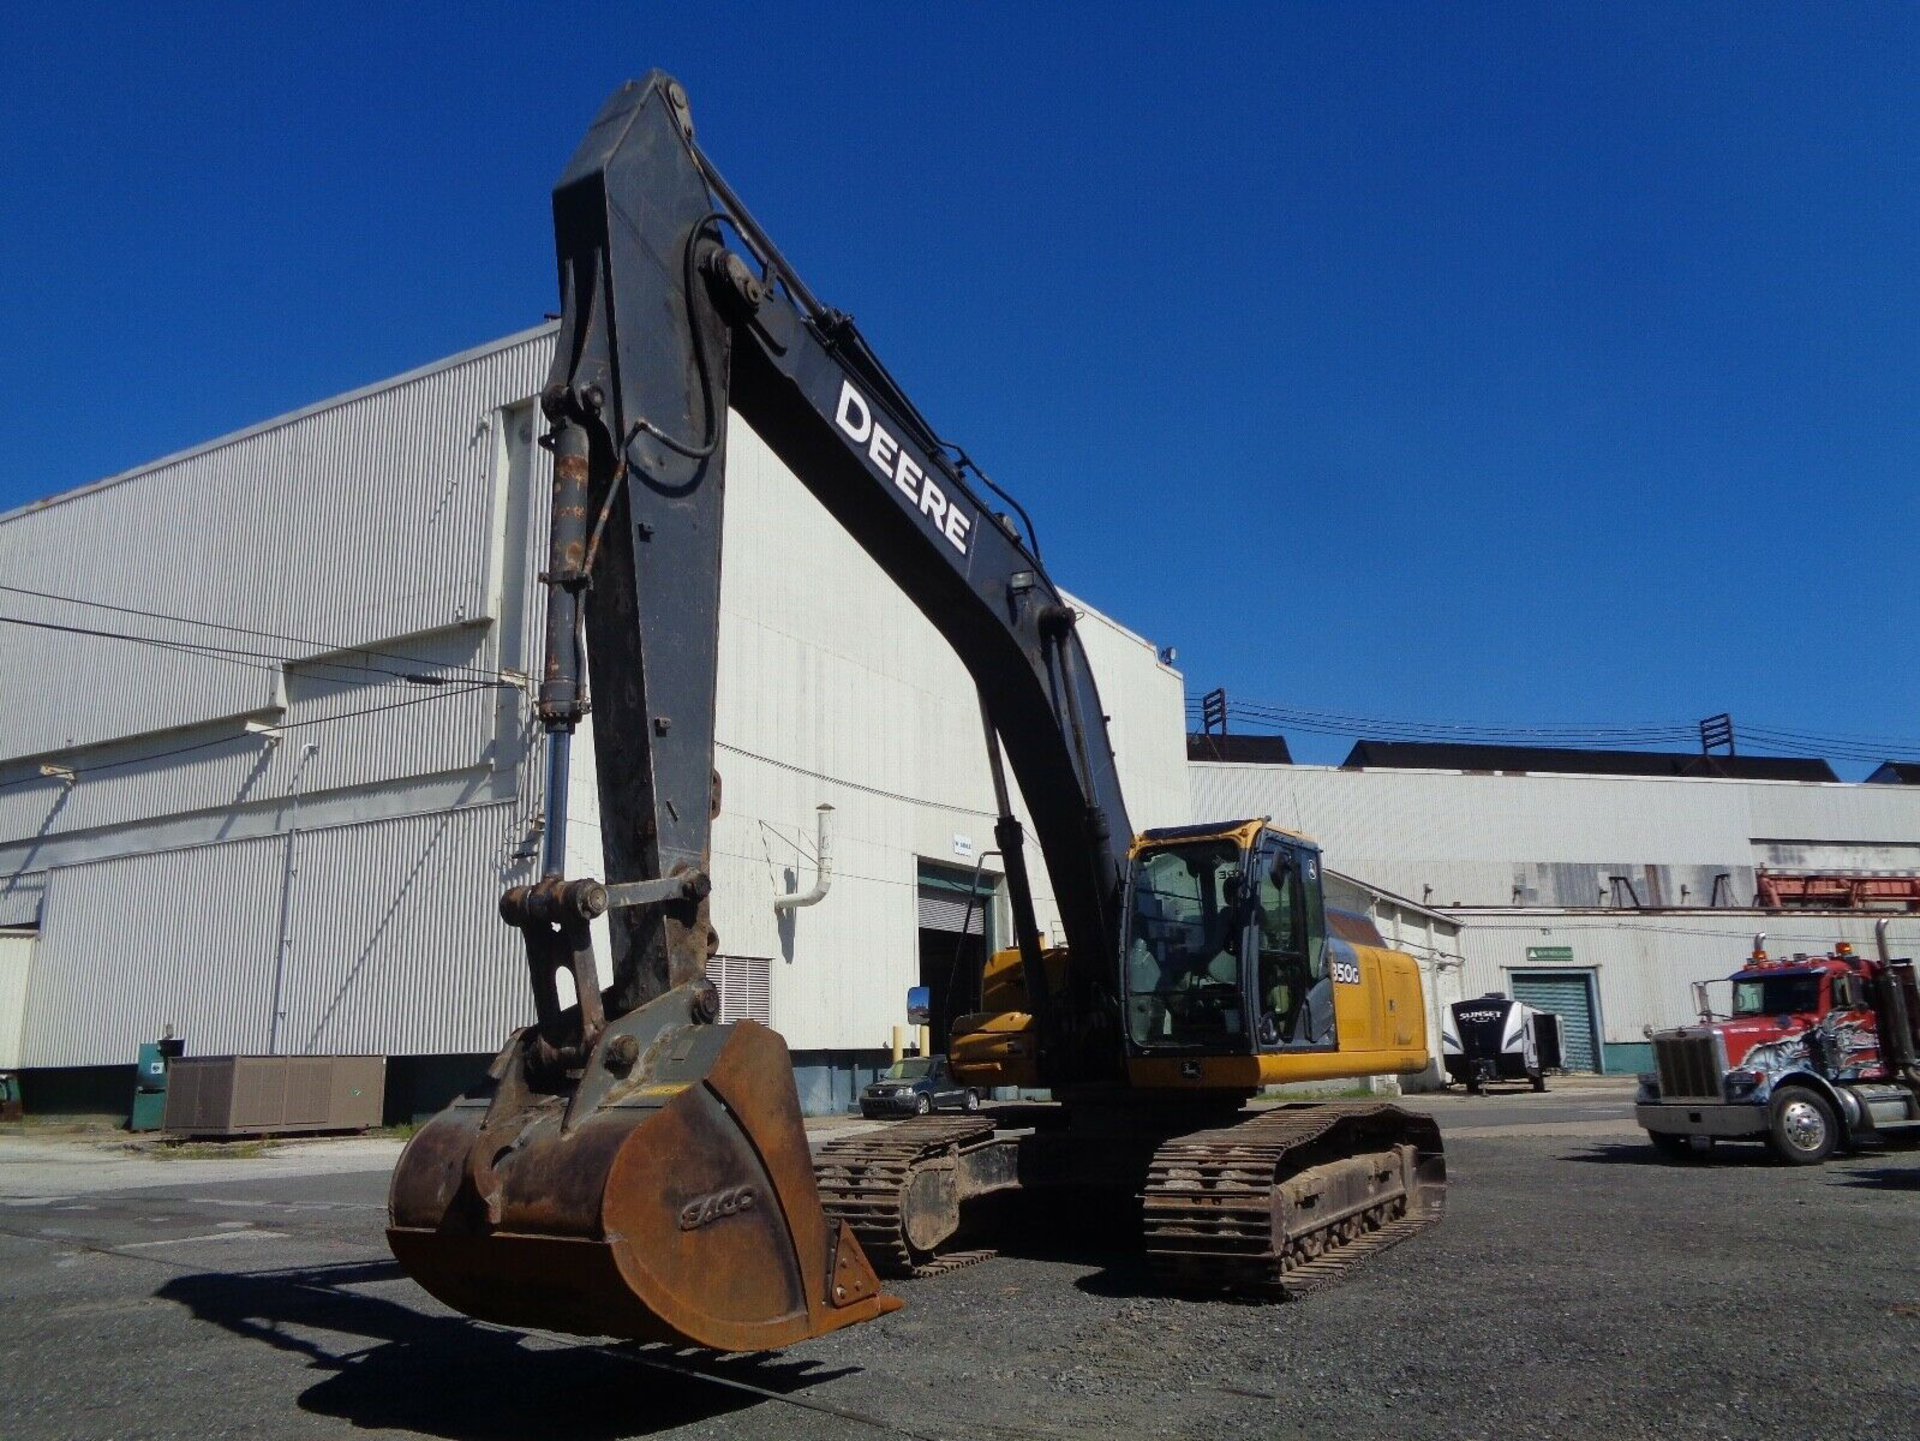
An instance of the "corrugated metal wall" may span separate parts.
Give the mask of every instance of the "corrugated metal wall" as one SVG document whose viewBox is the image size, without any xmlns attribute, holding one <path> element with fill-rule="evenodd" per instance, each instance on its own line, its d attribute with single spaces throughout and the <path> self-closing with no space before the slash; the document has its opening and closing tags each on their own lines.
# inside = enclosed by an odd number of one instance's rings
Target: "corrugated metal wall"
<svg viewBox="0 0 1920 1441">
<path fill-rule="evenodd" d="M 235 653 L 213 658 L 148 645 L 0 624 L 0 670 L 15 676 L 60 676 L 62 684 L 15 687 L 0 734 L 0 759 L 60 751 L 276 707 L 281 657 L 306 658 L 473 622 L 491 614 L 497 553 L 493 415 L 500 406 L 536 392 L 551 343 L 544 331 L 500 346 L 476 362 L 441 366 L 12 514 L 0 524 L 0 573 L 8 585 L 3 613 L 25 619 L 226 647 Z M 262 632 L 252 634 L 40 599 L 19 591 L 40 592 Z"/>
<path fill-rule="evenodd" d="M 132 856 L 53 871 L 27 998 L 27 1025 L 22 1058 L 24 1066 L 123 1064 L 134 1059 L 139 1042 L 157 1039 L 168 1024 L 197 1051 L 265 1051 L 269 1037 L 286 839 L 263 839 Z"/>
<path fill-rule="evenodd" d="M 0 613 L 244 652 L 208 661 L 180 649 L 0 625 L 0 663 L 61 679 L 33 695 L 64 697 L 62 710 L 30 702 L 0 716 L 0 756 L 30 757 L 0 772 L 28 783 L 0 789 L 0 854 L 10 914 L 46 891 L 27 1007 L 24 1065 L 121 1064 L 170 1022 L 196 1052 L 373 1050 L 404 1054 L 492 1050 L 529 1008 L 518 942 L 494 911 L 506 878 L 526 878 L 537 792 L 523 760 L 531 737 L 525 693 L 486 676 L 525 665 L 530 534 L 546 503 L 535 451 L 514 468 L 507 423 L 544 376 L 551 329 L 530 333 L 0 520 L 0 572 L 9 584 L 124 607 L 120 612 L 0 592 Z M 37 775 L 47 748 L 81 775 L 73 785 Z M 279 740 L 242 731 L 242 714 L 283 728 Z"/>
<path fill-rule="evenodd" d="M 25 1033 L 26 998 L 33 952 L 37 938 L 35 931 L 0 929 L 0 1071 L 14 1070 L 22 1065 L 21 1046 Z"/>
<path fill-rule="evenodd" d="M 194 1054 L 371 1052 L 425 1054 L 492 1050 L 530 1009 L 519 943 L 494 911 L 500 889 L 531 877 L 531 863 L 512 859 L 516 816 L 512 805 L 493 805 L 98 862 L 54 871 L 28 997 L 24 1066 L 120 1064 L 170 1024 Z"/>
<path fill-rule="evenodd" d="M 0 792 L 0 874 L 52 875 L 29 999 L 29 1065 L 118 1063 L 172 1022 L 197 1054 L 228 1050 L 450 1052 L 492 1050 L 531 1010 L 517 938 L 496 919 L 499 890 L 530 875 L 541 809 L 541 746 L 520 689 L 410 686 L 386 671 L 528 670 L 538 652 L 549 469 L 532 403 L 552 342 L 543 330 L 0 521 L 0 567 L 40 556 L 21 583 L 57 590 L 43 551 L 67 553 L 68 594 L 324 641 L 328 650 L 143 620 L 141 632 L 260 649 L 243 667 L 107 640 L 27 651 L 0 625 L 0 664 L 60 668 L 66 693 L 107 697 L 76 729 L 42 708 L 0 717 L 0 756 L 32 756 L 0 776 L 29 782 Z M 991 846 L 991 794 L 973 684 L 941 638 L 737 418 L 731 433 L 718 724 L 726 808 L 714 832 L 715 918 L 727 954 L 764 960 L 772 1021 L 798 1050 L 883 1048 L 918 974 L 915 887 L 921 859 L 959 864 Z M 1138 825 L 1186 820 L 1182 679 L 1139 637 L 1093 613 L 1083 627 Z M 568 852 L 574 874 L 601 873 L 590 724 L 578 746 Z M 836 805 L 836 875 L 823 903 L 780 918 L 772 897 L 811 885 L 816 804 Z M 85 547 L 126 547 L 146 527 L 157 537 L 119 577 L 70 563 Z M 86 773 L 73 788 L 38 777 L 35 747 L 101 744 L 59 756 Z M 247 713 L 286 727 L 277 747 L 240 729 Z M 235 554 L 253 556 L 245 582 L 231 574 Z M 201 535 L 173 518 L 204 511 Z M 1041 923 L 1058 931 L 1043 884 Z"/>
<path fill-rule="evenodd" d="M 535 879 L 535 861 L 515 855 L 520 835 L 514 806 L 494 804 L 299 834 L 293 844 L 295 880 L 288 918 L 282 1009 L 275 1050 L 296 1053 L 372 1051 L 393 1054 L 492 1051 L 504 1040 L 507 1027 L 531 1020 L 531 1001 L 521 943 L 497 916 L 498 897 L 507 887 Z"/>
<path fill-rule="evenodd" d="M 77 785 L 44 778 L 0 790 L 0 837 L 32 836 L 43 851 L 65 838 L 98 835 L 98 841 L 60 847 L 97 855 L 115 843 L 102 832 L 151 820 L 249 807 L 279 809 L 297 794 L 306 800 L 333 791 L 492 765 L 499 730 L 514 727 L 524 707 L 519 691 L 472 681 L 458 665 L 478 665 L 491 648 L 488 628 L 468 626 L 437 636 L 410 638 L 414 673 L 447 677 L 443 686 L 421 687 L 369 672 L 309 662 L 286 667 L 282 705 L 260 719 L 285 728 L 281 744 L 229 722 L 104 746 L 58 759 L 87 772 Z M 172 686 L 191 686 L 190 677 L 174 676 Z"/>
<path fill-rule="evenodd" d="M 1752 904 L 1754 866 L 1806 842 L 1828 863 L 1881 867 L 1890 853 L 1920 865 L 1920 788 L 1708 779 L 1486 774 L 1194 763 L 1189 766 L 1195 814 L 1268 814 L 1321 840 L 1330 863 L 1410 898 L 1442 906 L 1591 906 L 1614 897 L 1613 876 L 1628 878 L 1641 905 L 1706 904 L 1713 896 L 1716 876 L 1729 876 L 1722 903 Z"/>
</svg>

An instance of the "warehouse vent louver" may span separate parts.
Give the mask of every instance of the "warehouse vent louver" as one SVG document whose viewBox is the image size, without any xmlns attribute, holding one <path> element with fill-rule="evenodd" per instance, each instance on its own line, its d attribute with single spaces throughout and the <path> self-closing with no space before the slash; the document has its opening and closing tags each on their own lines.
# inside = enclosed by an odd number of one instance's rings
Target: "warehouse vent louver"
<svg viewBox="0 0 1920 1441">
<path fill-rule="evenodd" d="M 768 958 L 717 955 L 708 960 L 707 973 L 719 992 L 721 1000 L 719 1021 L 724 1024 L 748 1019 L 770 1026 L 770 962 Z"/>
</svg>

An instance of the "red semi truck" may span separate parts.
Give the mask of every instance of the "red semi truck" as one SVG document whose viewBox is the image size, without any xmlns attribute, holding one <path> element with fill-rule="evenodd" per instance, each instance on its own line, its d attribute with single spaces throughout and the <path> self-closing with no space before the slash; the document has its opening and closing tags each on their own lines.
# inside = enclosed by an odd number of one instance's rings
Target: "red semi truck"
<svg viewBox="0 0 1920 1441">
<path fill-rule="evenodd" d="M 1920 1003 L 1913 960 L 1891 957 L 1885 920 L 1877 924 L 1877 957 L 1860 957 L 1843 941 L 1828 954 L 1769 958 L 1759 936 L 1750 963 L 1731 977 L 1731 1013 L 1716 1017 L 1706 1003 L 1705 985 L 1695 986 L 1702 1023 L 1652 1035 L 1656 1070 L 1641 1075 L 1635 1117 L 1657 1149 L 1674 1159 L 1695 1155 L 1721 1140 L 1763 1141 L 1787 1163 L 1814 1164 L 1872 1137 L 1920 1131 Z"/>
</svg>

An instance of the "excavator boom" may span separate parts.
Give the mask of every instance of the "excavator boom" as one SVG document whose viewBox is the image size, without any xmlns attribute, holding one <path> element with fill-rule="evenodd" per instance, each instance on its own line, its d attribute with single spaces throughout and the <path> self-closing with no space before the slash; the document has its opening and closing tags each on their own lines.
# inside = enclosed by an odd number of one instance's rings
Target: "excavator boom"
<svg viewBox="0 0 1920 1441">
<path fill-rule="evenodd" d="M 1130 836 L 1094 680 L 1068 608 L 1013 522 L 991 511 L 846 317 L 820 306 L 697 148 L 683 88 L 658 71 L 609 98 L 558 182 L 553 201 L 562 319 L 542 403 L 554 465 L 545 655 L 538 704 L 548 749 L 544 879 L 503 896 L 502 916 L 524 934 L 537 1021 L 508 1040 L 483 1084 L 420 1130 L 397 1165 L 390 1201 L 390 1244 L 409 1273 L 450 1305 L 500 1321 L 742 1349 L 782 1345 L 890 1308 L 851 1230 L 827 1224 L 815 1186 L 785 1046 L 762 1026 L 721 1026 L 704 965 L 717 946 L 708 910 L 710 832 L 722 791 L 712 763 L 727 416 L 741 414 L 953 644 L 979 683 L 1022 953 L 1039 981 L 1041 958 L 1018 825 L 1009 812 L 994 717 L 1019 718 L 1004 734 L 1007 757 L 1027 796 L 1067 936 L 1088 959 L 1110 951 Z M 1098 972 L 1069 978 L 1057 1005 L 1044 983 L 1033 987 L 1045 1068 L 1058 1077 L 1114 1063 L 1095 1026 Z M 606 879 L 562 875 L 570 737 L 593 711 Z M 608 915 L 612 976 L 600 978 L 588 927 Z M 579 1000 L 563 1006 L 561 971 Z"/>
</svg>

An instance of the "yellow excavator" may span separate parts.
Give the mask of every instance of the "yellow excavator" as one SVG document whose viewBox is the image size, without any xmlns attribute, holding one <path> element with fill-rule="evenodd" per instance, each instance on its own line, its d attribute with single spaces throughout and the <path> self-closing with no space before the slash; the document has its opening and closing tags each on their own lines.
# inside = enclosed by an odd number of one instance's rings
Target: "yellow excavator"
<svg viewBox="0 0 1920 1441">
<path fill-rule="evenodd" d="M 543 879 L 506 892 L 500 911 L 526 943 L 535 1020 L 510 1037 L 479 1085 L 421 1128 L 403 1151 L 391 1185 L 389 1243 L 406 1272 L 450 1306 L 501 1323 L 744 1351 L 780 1347 L 894 1310 L 882 1277 L 932 1275 L 992 1255 L 993 1196 L 1016 1191 L 1108 1192 L 1136 1212 L 1153 1275 L 1171 1288 L 1260 1296 L 1298 1295 L 1438 1219 L 1445 1192 L 1441 1140 L 1431 1119 L 1382 1102 L 1244 1106 L 1267 1084 L 1421 1071 L 1428 1056 L 1418 971 L 1361 916 L 1325 907 L 1319 849 L 1261 819 L 1135 833 L 1128 821 L 1094 675 L 1023 509 L 927 423 L 845 315 L 818 302 L 697 146 L 685 90 L 659 71 L 610 97 L 553 194 L 563 320 L 543 401 L 553 468 L 545 659 L 537 704 L 548 746 Z M 747 422 L 950 643 L 977 684 L 1015 944 L 983 965 L 948 1044 L 957 1080 L 1043 1091 L 1048 1100 L 907 1121 L 809 1151 L 785 1043 L 755 1022 L 718 1024 L 707 856 L 722 789 L 713 765 L 722 507 L 729 410 Z M 564 877 L 570 738 L 592 708 L 606 880 Z M 1043 946 L 1008 772 L 1020 784 L 1065 944 Z M 612 975 L 601 984 L 589 926 L 608 915 Z"/>
</svg>

